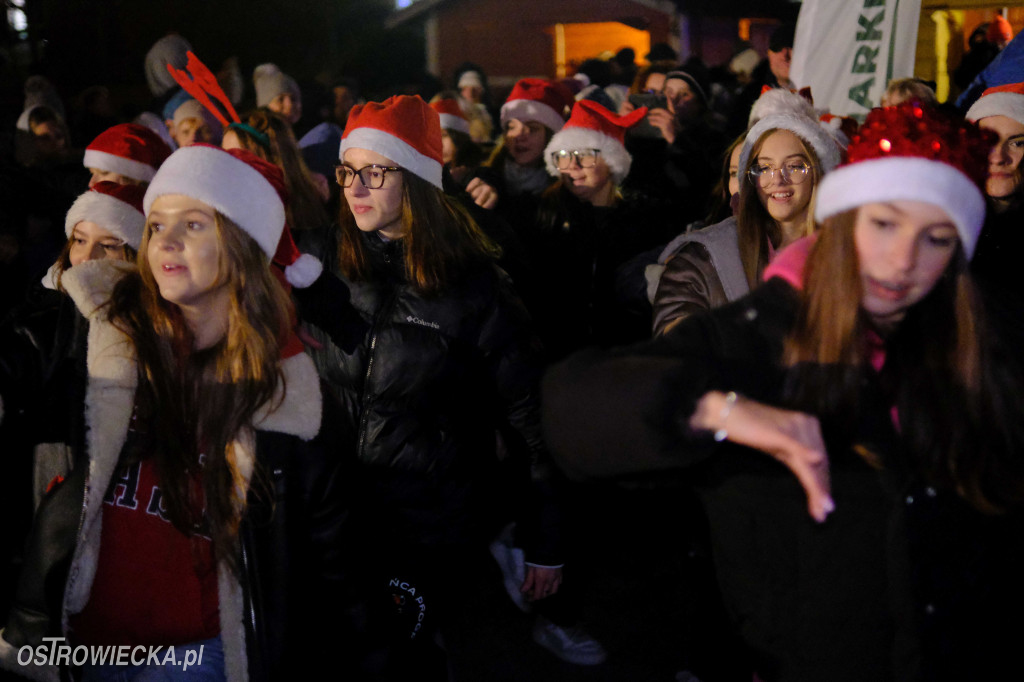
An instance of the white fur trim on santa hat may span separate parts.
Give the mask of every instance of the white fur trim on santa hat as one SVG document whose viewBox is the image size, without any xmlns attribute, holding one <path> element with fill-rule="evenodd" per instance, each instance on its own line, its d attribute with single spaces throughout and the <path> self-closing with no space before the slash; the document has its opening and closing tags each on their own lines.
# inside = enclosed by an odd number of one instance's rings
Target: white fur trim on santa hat
<svg viewBox="0 0 1024 682">
<path fill-rule="evenodd" d="M 987 117 L 999 115 L 1008 117 L 1024 125 L 1024 95 L 1011 92 L 997 92 L 979 98 L 968 111 L 965 117 L 970 121 L 975 122 Z"/>
<path fill-rule="evenodd" d="M 288 282 L 297 288 L 306 288 L 313 284 L 319 277 L 323 270 L 323 266 L 319 259 L 309 254 L 302 254 L 299 258 L 285 268 L 285 275 Z"/>
<path fill-rule="evenodd" d="M 339 159 L 344 160 L 344 152 L 350 148 L 366 149 L 380 154 L 388 158 L 397 165 L 413 173 L 442 190 L 442 164 L 436 160 L 421 153 L 405 141 L 382 130 L 368 127 L 360 127 L 351 131 L 342 139 L 339 152 Z"/>
<path fill-rule="evenodd" d="M 761 95 L 752 106 L 748 120 L 748 127 L 769 115 L 782 114 L 793 114 L 805 116 L 809 118 L 817 118 L 818 116 L 810 102 L 800 95 L 784 88 L 772 88 Z"/>
<path fill-rule="evenodd" d="M 823 178 L 817 189 L 815 217 L 818 221 L 868 203 L 908 200 L 928 203 L 943 209 L 950 217 L 955 225 L 968 258 L 972 257 L 985 215 L 985 200 L 979 188 L 964 174 L 948 164 L 919 157 L 900 156 L 871 159 L 838 168 Z"/>
<path fill-rule="evenodd" d="M 146 218 L 134 207 L 112 196 L 95 191 L 87 191 L 74 202 L 66 215 L 65 226 L 66 235 L 70 238 L 75 225 L 83 221 L 90 221 L 115 235 L 137 251 L 141 243 Z"/>
<path fill-rule="evenodd" d="M 248 164 L 217 147 L 195 145 L 178 149 L 163 163 L 146 192 L 143 203 L 147 217 L 156 198 L 165 195 L 184 195 L 198 200 L 210 206 L 231 220 L 256 241 L 268 257 L 274 257 L 285 223 L 285 208 L 275 188 L 261 173 Z"/>
<path fill-rule="evenodd" d="M 594 129 L 571 126 L 563 129 L 555 134 L 546 147 L 544 153 L 545 164 L 550 175 L 557 177 L 561 174 L 552 161 L 552 154 L 558 150 L 565 150 L 599 149 L 601 158 L 605 161 L 611 171 L 613 180 L 616 185 L 620 185 L 629 172 L 631 165 L 631 157 L 622 144 L 608 135 Z"/>
<path fill-rule="evenodd" d="M 789 130 L 811 146 L 818 158 L 818 163 L 823 174 L 835 169 L 841 161 L 841 152 L 835 138 L 823 129 L 817 120 L 794 114 L 772 114 L 759 120 L 747 133 L 740 157 L 740 169 L 747 169 L 753 146 L 764 133 L 778 129 Z"/>
<path fill-rule="evenodd" d="M 534 121 L 538 122 L 555 132 L 561 130 L 566 120 L 551 107 L 537 100 L 523 99 L 517 99 L 505 102 L 500 111 L 500 121 L 503 126 L 509 121 L 515 119 L 525 122 Z"/>
<path fill-rule="evenodd" d="M 109 172 L 113 172 L 140 182 L 151 182 L 157 170 L 146 163 L 93 149 L 87 149 L 84 154 L 83 165 L 87 168 L 95 168 Z"/>
<path fill-rule="evenodd" d="M 440 113 L 439 115 L 441 128 L 443 129 L 454 130 L 468 135 L 470 131 L 469 122 L 463 118 L 452 114 Z"/>
</svg>

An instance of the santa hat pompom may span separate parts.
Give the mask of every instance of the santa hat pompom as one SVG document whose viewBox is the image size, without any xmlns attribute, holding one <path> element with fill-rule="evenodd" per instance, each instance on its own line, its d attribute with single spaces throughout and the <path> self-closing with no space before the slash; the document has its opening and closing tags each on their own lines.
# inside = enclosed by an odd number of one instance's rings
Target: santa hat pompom
<svg viewBox="0 0 1024 682">
<path fill-rule="evenodd" d="M 801 95 L 784 88 L 772 88 L 763 92 L 752 107 L 748 121 L 748 127 L 752 126 L 761 119 L 771 115 L 782 114 L 791 114 L 805 116 L 813 119 L 818 117 L 811 102 Z"/>
</svg>

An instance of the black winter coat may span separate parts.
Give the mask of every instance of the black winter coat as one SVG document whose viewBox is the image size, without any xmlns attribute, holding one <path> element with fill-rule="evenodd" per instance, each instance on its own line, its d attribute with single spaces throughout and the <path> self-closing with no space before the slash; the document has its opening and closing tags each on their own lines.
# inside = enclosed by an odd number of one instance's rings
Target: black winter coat
<svg viewBox="0 0 1024 682">
<path fill-rule="evenodd" d="M 424 296 L 405 281 L 402 240 L 386 242 L 375 234 L 362 234 L 372 274 L 367 282 L 326 275 L 306 291 L 297 291 L 302 317 L 329 334 L 336 348 L 325 361 L 318 357 L 322 375 L 339 397 L 357 434 L 358 458 L 364 466 L 363 517 L 381 540 L 400 545 L 465 545 L 493 535 L 499 485 L 495 433 L 501 430 L 516 465 L 514 470 L 535 497 L 525 502 L 520 518 L 528 560 L 545 565 L 560 564 L 557 516 L 550 493 L 550 469 L 540 432 L 538 394 L 540 372 L 539 347 L 526 314 L 505 275 L 490 262 L 482 262 L 438 295 Z"/>
<path fill-rule="evenodd" d="M 692 476 L 707 510 L 719 583 L 738 630 L 753 651 L 760 676 L 766 680 L 839 680 L 992 679 L 981 672 L 1008 669 L 1016 649 L 1008 644 L 1024 630 L 1013 613 L 1024 605 L 1022 520 L 1020 512 L 992 518 L 971 510 L 952 493 L 929 488 L 915 472 L 891 419 L 889 398 L 877 373 L 863 370 L 859 413 L 820 417 L 830 466 L 835 511 L 820 525 L 808 515 L 805 495 L 791 472 L 766 454 L 694 433 L 687 425 L 699 398 L 709 390 L 736 391 L 748 397 L 785 408 L 812 411 L 785 397 L 787 373 L 781 362 L 783 342 L 795 321 L 798 299 L 789 284 L 774 278 L 740 301 L 691 317 L 650 343 L 616 351 L 580 353 L 550 371 L 544 380 L 544 431 L 557 462 L 576 476 L 611 476 L 685 468 Z M 853 449 L 878 455 L 882 469 L 874 469 Z"/>
<path fill-rule="evenodd" d="M 609 207 L 596 207 L 579 199 L 566 189 L 544 195 L 535 225 L 521 233 L 532 263 L 537 287 L 533 299 L 525 301 L 535 319 L 549 358 L 555 360 L 588 345 L 612 346 L 639 341 L 650 336 L 651 307 L 646 295 L 645 264 L 633 258 L 665 243 L 679 232 L 681 226 L 666 205 L 646 200 L 635 194 L 628 195 Z"/>
</svg>

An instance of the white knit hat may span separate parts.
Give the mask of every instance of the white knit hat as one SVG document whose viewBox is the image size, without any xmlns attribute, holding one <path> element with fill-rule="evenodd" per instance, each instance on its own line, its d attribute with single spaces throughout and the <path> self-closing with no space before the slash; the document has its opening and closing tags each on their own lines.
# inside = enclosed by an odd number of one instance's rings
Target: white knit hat
<svg viewBox="0 0 1024 682">
<path fill-rule="evenodd" d="M 256 67 L 253 74 L 253 80 L 256 93 L 256 102 L 258 107 L 267 107 L 276 96 L 287 92 L 296 98 L 300 97 L 300 91 L 295 80 L 283 72 L 275 64 L 265 63 Z"/>
</svg>

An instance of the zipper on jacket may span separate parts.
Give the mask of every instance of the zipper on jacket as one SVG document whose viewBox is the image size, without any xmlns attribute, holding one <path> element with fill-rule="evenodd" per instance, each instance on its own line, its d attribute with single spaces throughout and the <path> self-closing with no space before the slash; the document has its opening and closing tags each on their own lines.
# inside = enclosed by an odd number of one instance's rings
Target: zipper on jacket
<svg viewBox="0 0 1024 682">
<path fill-rule="evenodd" d="M 368 419 L 367 398 L 372 370 L 374 363 L 377 340 L 381 323 L 394 305 L 398 297 L 397 286 L 389 295 L 388 299 L 375 316 L 373 330 L 368 352 L 368 358 L 363 387 L 361 393 L 360 406 L 361 412 L 358 439 L 357 457 L 362 458 L 364 452 L 366 429 Z"/>
</svg>

